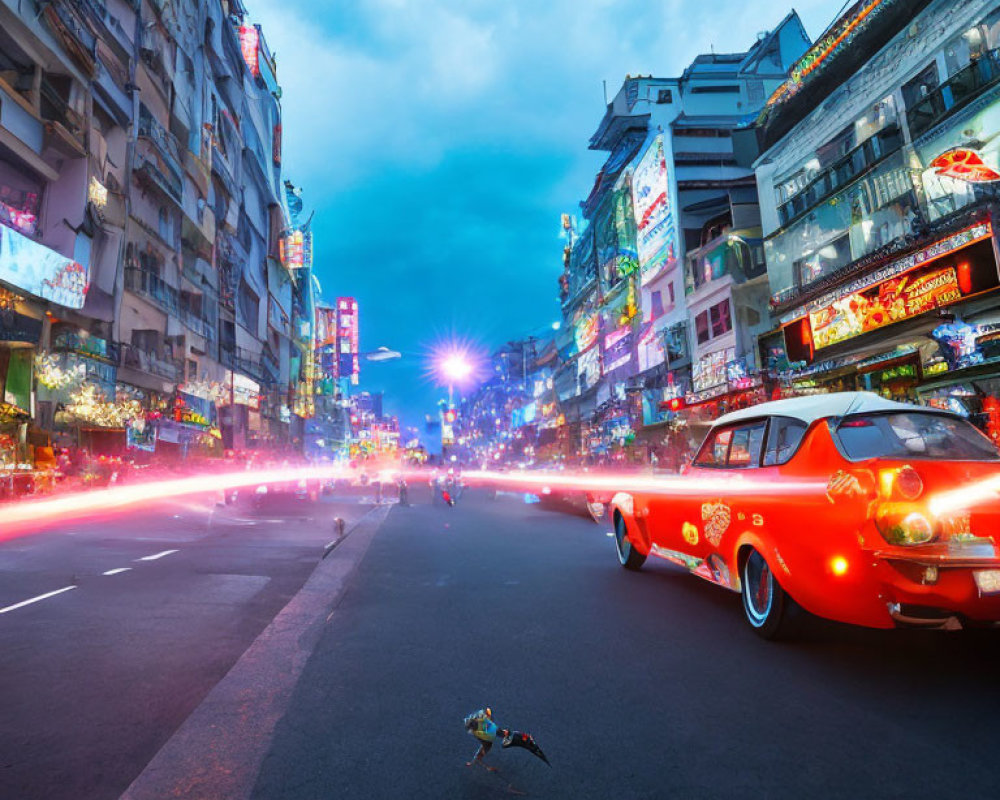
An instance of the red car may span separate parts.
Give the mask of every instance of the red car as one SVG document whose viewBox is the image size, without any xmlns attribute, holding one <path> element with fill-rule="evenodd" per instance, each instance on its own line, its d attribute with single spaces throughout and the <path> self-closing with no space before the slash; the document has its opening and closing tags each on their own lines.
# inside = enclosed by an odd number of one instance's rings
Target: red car
<svg viewBox="0 0 1000 800">
<path fill-rule="evenodd" d="M 722 416 L 714 425 L 682 478 L 664 480 L 663 491 L 620 492 L 610 504 L 620 564 L 637 570 L 650 554 L 665 558 L 710 581 L 742 594 L 745 616 L 752 628 L 767 639 L 787 634 L 791 612 L 797 605 L 820 617 L 877 628 L 905 625 L 954 629 L 965 625 L 1000 622 L 1000 558 L 995 541 L 1000 524 L 1000 455 L 992 442 L 962 417 L 931 409 L 888 401 L 870 392 L 845 392 L 775 401 Z"/>
</svg>

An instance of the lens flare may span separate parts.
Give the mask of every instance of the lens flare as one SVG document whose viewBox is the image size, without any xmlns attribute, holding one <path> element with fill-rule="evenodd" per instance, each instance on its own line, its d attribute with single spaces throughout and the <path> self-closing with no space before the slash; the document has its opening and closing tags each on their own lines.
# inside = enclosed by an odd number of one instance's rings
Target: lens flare
<svg viewBox="0 0 1000 800">
<path fill-rule="evenodd" d="M 952 512 L 966 510 L 983 503 L 1000 501 L 1000 474 L 978 482 L 973 483 L 958 489 L 936 494 L 929 500 L 929 507 L 932 513 L 938 516 Z"/>
</svg>

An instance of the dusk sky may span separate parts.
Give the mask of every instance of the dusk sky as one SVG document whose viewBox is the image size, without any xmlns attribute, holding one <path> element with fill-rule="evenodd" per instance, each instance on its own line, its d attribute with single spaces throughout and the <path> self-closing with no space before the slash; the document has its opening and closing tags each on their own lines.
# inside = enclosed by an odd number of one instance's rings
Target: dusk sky
<svg viewBox="0 0 1000 800">
<path fill-rule="evenodd" d="M 612 98 L 627 73 L 677 76 L 698 52 L 741 52 L 789 11 L 787 4 L 720 0 L 711 4 L 688 0 L 554 0 L 550 2 L 478 0 L 246 0 L 252 21 L 260 23 L 277 61 L 283 91 L 284 175 L 302 188 L 307 207 L 315 209 L 316 269 L 327 301 L 344 294 L 359 298 L 363 350 L 385 345 L 404 353 L 397 362 L 362 364 L 362 389 L 385 391 L 387 411 L 400 414 L 405 425 L 419 425 L 443 392 L 426 377 L 426 350 L 451 335 L 477 342 L 483 353 L 559 320 L 557 280 L 561 270 L 560 213 L 576 213 L 606 155 L 586 147 L 604 112 L 603 80 Z M 815 38 L 840 9 L 828 0 L 802 0 L 795 5 L 810 36 Z"/>
</svg>

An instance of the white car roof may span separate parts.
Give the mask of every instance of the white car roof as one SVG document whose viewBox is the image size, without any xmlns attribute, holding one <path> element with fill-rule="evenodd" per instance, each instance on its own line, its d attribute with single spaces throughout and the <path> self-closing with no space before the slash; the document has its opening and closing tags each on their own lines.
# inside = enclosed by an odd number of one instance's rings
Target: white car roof
<svg viewBox="0 0 1000 800">
<path fill-rule="evenodd" d="M 818 419 L 843 416 L 848 413 L 867 413 L 897 410 L 896 411 L 928 410 L 924 407 L 887 400 L 872 392 L 853 391 L 821 394 L 799 397 L 767 402 L 726 414 L 716 420 L 713 427 L 766 416 L 783 416 L 797 419 L 809 424 Z"/>
</svg>

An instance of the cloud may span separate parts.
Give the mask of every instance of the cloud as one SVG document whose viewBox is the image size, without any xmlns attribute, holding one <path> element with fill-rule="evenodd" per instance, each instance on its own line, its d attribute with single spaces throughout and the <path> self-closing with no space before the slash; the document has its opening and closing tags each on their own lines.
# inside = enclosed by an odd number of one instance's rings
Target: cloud
<svg viewBox="0 0 1000 800">
<path fill-rule="evenodd" d="M 691 0 L 507 0 L 247 0 L 252 20 L 260 23 L 276 57 L 282 90 L 285 176 L 303 187 L 307 203 L 316 208 L 317 271 L 329 295 L 352 294 L 360 299 L 363 344 L 416 351 L 438 331 L 448 328 L 495 345 L 547 324 L 559 316 L 556 289 L 562 243 L 557 237 L 560 212 L 576 212 L 606 154 L 588 151 L 587 142 L 604 114 L 604 80 L 612 97 L 626 74 L 677 75 L 700 52 L 736 52 L 751 46 L 759 29 L 778 24 L 788 11 L 786 4 L 719 0 L 712 4 Z M 416 414 L 429 408 L 435 392 L 418 386 L 422 365 L 402 363 L 390 367 L 366 365 L 365 385 L 390 390 Z M 830 20 L 829 2 L 806 0 L 795 4 L 814 37 Z"/>
</svg>

